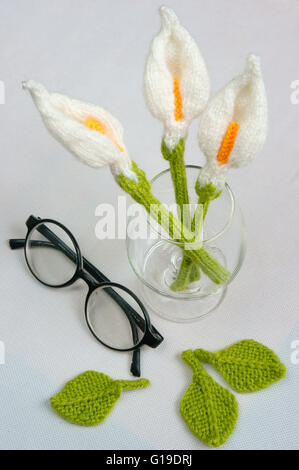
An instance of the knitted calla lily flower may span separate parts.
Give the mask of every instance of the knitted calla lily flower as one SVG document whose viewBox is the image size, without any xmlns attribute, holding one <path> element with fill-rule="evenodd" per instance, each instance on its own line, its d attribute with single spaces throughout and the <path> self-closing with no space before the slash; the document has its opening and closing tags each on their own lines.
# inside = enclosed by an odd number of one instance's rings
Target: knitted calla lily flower
<svg viewBox="0 0 299 470">
<path fill-rule="evenodd" d="M 165 129 L 164 141 L 171 151 L 181 138 L 185 138 L 190 122 L 203 111 L 209 98 L 210 88 L 210 82 L 205 63 L 195 42 L 187 31 L 180 24 L 174 12 L 166 7 L 162 7 L 160 11 L 162 23 L 161 30 L 152 42 L 145 69 L 144 86 L 145 97 L 149 108 L 153 115 L 164 123 Z"/>
<path fill-rule="evenodd" d="M 219 188 L 223 187 L 228 167 L 237 168 L 247 165 L 261 149 L 265 141 L 267 132 L 267 103 L 264 84 L 262 76 L 259 58 L 253 55 L 249 55 L 244 73 L 235 78 L 216 94 L 202 114 L 198 137 L 200 147 L 208 162 L 199 175 L 199 185 L 203 187 L 210 183 Z"/>
<path fill-rule="evenodd" d="M 43 85 L 32 80 L 23 83 L 23 87 L 29 90 L 47 128 L 53 137 L 83 162 L 92 167 L 98 168 L 109 164 L 113 175 L 123 174 L 132 179 L 136 179 L 136 175 L 131 169 L 131 160 L 123 142 L 123 128 L 119 121 L 107 111 L 94 105 L 70 98 L 64 95 L 56 93 L 49 93 Z"/>
</svg>

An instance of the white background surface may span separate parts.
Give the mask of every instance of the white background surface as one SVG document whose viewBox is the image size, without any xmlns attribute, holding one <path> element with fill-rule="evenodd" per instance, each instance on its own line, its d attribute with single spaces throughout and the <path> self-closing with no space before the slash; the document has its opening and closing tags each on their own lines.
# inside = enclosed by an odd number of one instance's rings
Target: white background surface
<svg viewBox="0 0 299 470">
<path fill-rule="evenodd" d="M 31 214 L 58 219 L 73 231 L 85 256 L 114 280 L 135 289 L 136 281 L 128 263 L 124 240 L 98 241 L 95 236 L 95 207 L 102 202 L 116 204 L 121 191 L 114 183 L 107 169 L 97 171 L 83 166 L 52 139 L 44 127 L 29 95 L 20 89 L 22 80 L 32 78 L 45 84 L 48 88 L 107 108 L 120 119 L 125 128 L 125 140 L 132 156 L 151 177 L 168 166 L 159 153 L 162 126 L 146 109 L 142 93 L 143 68 L 150 41 L 161 25 L 157 10 L 161 1 L 113 0 L 2 0 L 0 6 L 0 78 L 6 86 L 6 104 L 0 105 L 1 191 L 0 249 L 1 253 L 0 287 L 1 291 L 0 340 L 6 344 L 6 364 L 0 367 L 0 448 L 110 448 L 205 449 L 204 445 L 189 433 L 178 412 L 178 403 L 192 376 L 178 355 L 185 349 L 198 347 L 217 350 L 243 338 L 255 338 L 279 352 L 283 350 L 288 373 L 284 382 L 253 396 L 238 396 L 240 415 L 236 431 L 224 448 L 293 448 L 296 444 L 295 423 L 298 418 L 298 398 L 295 391 L 297 368 L 290 363 L 291 343 L 298 314 L 298 218 L 298 105 L 291 104 L 291 83 L 298 78 L 298 26 L 299 4 L 294 0 L 206 0 L 168 1 L 197 42 L 207 62 L 214 92 L 243 70 L 247 53 L 253 52 L 261 56 L 269 103 L 270 125 L 268 139 L 262 154 L 249 168 L 231 174 L 230 183 L 244 213 L 248 234 L 248 249 L 246 261 L 222 305 L 209 318 L 193 325 L 172 324 L 152 315 L 153 322 L 166 338 L 158 350 L 143 349 L 142 358 L 142 374 L 153 382 L 149 389 L 125 394 L 107 421 L 100 427 L 83 430 L 64 422 L 49 409 L 47 400 L 68 380 L 88 369 L 102 371 L 116 378 L 127 378 L 131 356 L 112 352 L 100 346 L 93 340 L 85 326 L 83 314 L 85 287 L 81 284 L 59 291 L 44 288 L 27 273 L 22 252 L 10 252 L 6 239 L 25 235 L 25 219 Z M 187 145 L 186 162 L 196 164 L 204 163 L 196 146 L 196 122 L 192 127 Z M 264 403 L 260 413 L 249 413 Z"/>
</svg>

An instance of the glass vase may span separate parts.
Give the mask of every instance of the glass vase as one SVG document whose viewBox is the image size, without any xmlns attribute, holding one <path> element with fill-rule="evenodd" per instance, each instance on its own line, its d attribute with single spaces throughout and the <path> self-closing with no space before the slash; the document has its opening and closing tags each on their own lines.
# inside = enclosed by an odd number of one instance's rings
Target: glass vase
<svg viewBox="0 0 299 470">
<path fill-rule="evenodd" d="M 144 217 L 144 224 L 147 228 L 145 236 L 136 235 L 136 221 L 128 217 L 127 232 L 127 250 L 130 263 L 139 281 L 140 294 L 144 301 L 151 310 L 163 318 L 176 322 L 190 322 L 201 318 L 219 306 L 226 293 L 227 285 L 233 281 L 240 269 L 243 262 L 245 253 L 246 237 L 243 218 L 230 187 L 226 184 L 220 196 L 210 203 L 204 222 L 201 234 L 201 246 L 215 259 L 230 272 L 230 280 L 225 284 L 217 284 L 204 274 L 198 266 L 194 266 L 195 271 L 184 289 L 179 291 L 173 290 L 179 274 L 183 258 L 187 254 L 189 249 L 198 249 L 198 243 L 183 244 L 170 238 L 152 218 L 144 212 L 138 219 L 142 225 L 140 217 Z M 151 182 L 152 194 L 176 216 L 178 216 L 170 170 L 165 170 L 153 178 Z M 188 165 L 186 169 L 191 210 L 197 206 L 198 198 L 195 189 L 195 184 L 201 167 Z"/>
</svg>

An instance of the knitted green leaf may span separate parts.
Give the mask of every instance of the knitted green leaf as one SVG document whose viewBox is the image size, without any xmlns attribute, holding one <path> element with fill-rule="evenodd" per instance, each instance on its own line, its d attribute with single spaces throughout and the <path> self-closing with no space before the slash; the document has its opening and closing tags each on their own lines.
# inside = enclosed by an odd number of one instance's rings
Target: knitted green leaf
<svg viewBox="0 0 299 470">
<path fill-rule="evenodd" d="M 133 389 L 145 387 L 149 385 L 149 381 L 145 379 L 127 381 L 121 380 L 115 381 L 105 374 L 92 371 L 87 371 L 68 382 L 62 390 L 54 397 L 50 401 L 53 408 L 59 415 L 70 422 L 84 426 L 96 425 L 104 421 L 120 397 L 123 389 Z"/>
<path fill-rule="evenodd" d="M 180 404 L 180 411 L 183 418 L 192 432 L 201 440 L 208 445 L 214 447 L 218 447 L 226 442 L 233 431 L 238 417 L 238 405 L 234 396 L 227 390 L 214 381 L 206 372 L 200 364 L 191 349 L 182 353 L 182 358 L 194 370 L 193 382 L 188 388 L 183 397 Z"/>
<path fill-rule="evenodd" d="M 243 340 L 215 353 L 210 353 L 201 349 L 194 351 L 195 355 L 200 361 L 209 362 L 220 372 L 232 388 L 238 392 L 242 393 L 258 391 L 267 387 L 285 376 L 286 369 L 274 352 L 265 346 L 253 340 Z"/>
</svg>

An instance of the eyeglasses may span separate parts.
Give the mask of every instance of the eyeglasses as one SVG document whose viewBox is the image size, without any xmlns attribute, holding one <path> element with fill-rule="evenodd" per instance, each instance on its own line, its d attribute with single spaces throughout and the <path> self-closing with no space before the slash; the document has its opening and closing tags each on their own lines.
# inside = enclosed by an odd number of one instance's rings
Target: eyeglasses
<svg viewBox="0 0 299 470">
<path fill-rule="evenodd" d="M 11 249 L 24 248 L 25 258 L 29 269 L 37 280 L 48 287 L 59 288 L 70 286 L 79 279 L 84 280 L 88 286 L 88 291 L 85 303 L 85 316 L 88 327 L 95 338 L 102 344 L 111 349 L 121 351 L 133 351 L 133 357 L 131 367 L 131 373 L 135 376 L 140 376 L 140 346 L 147 345 L 154 349 L 163 341 L 163 337 L 152 325 L 147 311 L 144 305 L 132 291 L 122 285 L 112 282 L 92 264 L 82 256 L 78 243 L 70 231 L 63 224 L 51 219 L 42 219 L 31 215 L 26 222 L 28 232 L 25 239 L 9 239 Z"/>
</svg>

